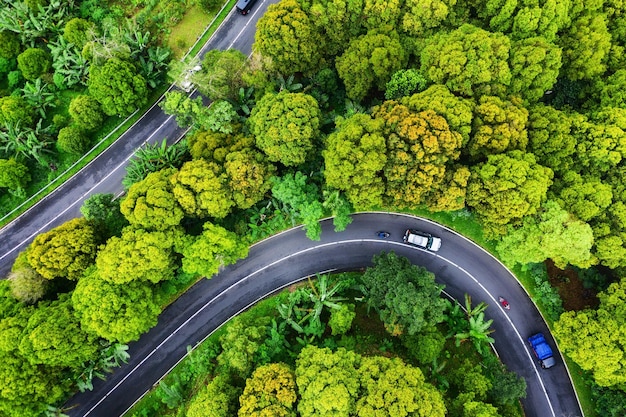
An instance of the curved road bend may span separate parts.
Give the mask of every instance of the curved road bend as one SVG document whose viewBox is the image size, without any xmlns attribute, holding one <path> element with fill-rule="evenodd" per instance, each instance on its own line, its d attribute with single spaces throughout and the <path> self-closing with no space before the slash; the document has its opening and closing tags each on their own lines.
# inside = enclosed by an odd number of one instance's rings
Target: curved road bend
<svg viewBox="0 0 626 417">
<path fill-rule="evenodd" d="M 157 143 L 168 137 L 168 143 L 176 142 L 184 133 L 184 129 L 178 127 L 173 117 L 167 115 L 155 104 L 126 132 L 113 144 L 86 167 L 46 197 L 17 219 L 0 229 L 0 277 L 4 277 L 9 272 L 15 258 L 19 252 L 25 249 L 35 236 L 81 215 L 79 210 L 84 200 L 94 193 L 120 193 L 123 189 L 121 182 L 125 174 L 125 167 L 136 150 L 146 143 Z M 252 13 L 246 16 L 239 15 L 233 9 L 227 18 L 200 51 L 202 57 L 208 50 L 217 49 L 237 48 L 245 54 L 250 53 L 258 18 L 263 14 L 269 4 L 279 0 L 259 1 Z"/>
<path fill-rule="evenodd" d="M 352 270 L 370 265 L 372 255 L 384 250 L 392 250 L 435 273 L 439 282 L 445 284 L 447 292 L 457 299 L 463 299 L 464 293 L 470 293 L 474 304 L 484 300 L 490 305 L 485 315 L 493 320 L 495 346 L 503 362 L 528 381 L 527 397 L 523 401 L 527 417 L 583 417 L 561 356 L 557 358 L 557 366 L 548 370 L 540 370 L 524 340 L 527 336 L 538 331 L 544 332 L 555 346 L 539 313 L 519 284 L 501 264 L 478 246 L 448 229 L 434 223 L 399 214 L 379 213 L 361 213 L 353 216 L 354 220 L 343 233 L 335 233 L 330 221 L 324 220 L 322 238 L 318 243 L 308 240 L 300 228 L 290 230 L 254 245 L 247 258 L 225 268 L 210 280 L 202 280 L 163 312 L 156 327 L 130 346 L 131 361 L 108 376 L 106 381 L 94 380 L 94 391 L 76 395 L 65 406 L 76 406 L 68 412 L 71 416 L 108 417 L 121 416 L 137 399 L 143 395 L 185 355 L 187 346 L 194 346 L 232 317 L 267 295 L 318 272 L 330 270 Z M 436 255 L 402 243 L 402 234 L 407 227 L 414 227 L 442 237 L 444 246 Z M 504 295 L 511 303 L 511 311 L 504 311 L 496 302 L 498 295 Z M 383 241 L 375 236 L 376 230 L 386 230 L 392 235 Z"/>
</svg>

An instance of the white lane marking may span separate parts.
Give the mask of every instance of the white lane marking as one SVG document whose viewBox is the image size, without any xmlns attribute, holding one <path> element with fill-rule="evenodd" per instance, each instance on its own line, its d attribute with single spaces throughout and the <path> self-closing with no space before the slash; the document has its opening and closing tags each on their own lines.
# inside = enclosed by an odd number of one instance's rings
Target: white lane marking
<svg viewBox="0 0 626 417">
<path fill-rule="evenodd" d="M 293 257 L 301 255 L 324 247 L 340 245 L 347 243 L 372 242 L 388 244 L 392 244 L 404 247 L 408 247 L 437 257 L 454 266 L 468 276 L 496 303 L 496 300 L 475 277 L 462 267 L 451 261 L 435 253 L 417 248 L 413 246 L 409 246 L 403 243 L 391 241 L 384 241 L 377 239 L 366 239 L 353 239 L 326 243 L 318 245 L 298 251 L 283 257 L 263 266 L 247 275 L 231 285 L 209 300 L 185 321 L 175 329 L 144 358 L 134 367 L 114 386 L 83 416 L 87 416 L 118 388 L 168 341 L 172 338 L 186 325 L 219 298 L 232 289 L 242 283 L 248 280 L 259 273 L 277 264 L 285 261 Z M 532 364 L 552 413 L 552 417 L 556 416 L 542 380 L 534 364 L 534 360 L 529 354 L 527 349 L 524 349 L 528 358 Z M 513 329 L 519 340 L 525 348 L 524 340 L 518 332 L 510 318 L 505 314 L 506 318 Z M 300 280 L 302 279 L 298 279 L 273 290 L 272 293 Z M 257 299 L 257 301 L 268 295 L 264 294 Z M 217 275 L 210 279 L 218 279 Z M 167 373 L 160 378 L 162 379 Z"/>
<path fill-rule="evenodd" d="M 97 183 L 87 191 L 83 193 L 81 197 L 70 204 L 67 207 L 25 239 L 21 241 L 18 245 L 1 256 L 0 259 L 1 260 L 20 248 L 26 243 L 39 234 L 51 224 L 81 201 L 108 178 L 112 175 L 132 158 L 137 150 L 141 148 L 140 146 Z M 169 122 L 174 116 L 170 116 L 143 142 L 142 146 L 146 144 L 160 130 L 162 126 Z"/>
<path fill-rule="evenodd" d="M 261 6 L 265 4 L 265 0 L 263 0 L 255 9 L 255 11 L 252 16 L 248 15 L 246 16 L 248 19 L 246 23 L 237 35 L 230 44 L 227 49 L 231 49 L 234 44 L 239 38 L 241 35 L 246 29 L 250 23 L 261 9 L 260 5 Z"/>
</svg>

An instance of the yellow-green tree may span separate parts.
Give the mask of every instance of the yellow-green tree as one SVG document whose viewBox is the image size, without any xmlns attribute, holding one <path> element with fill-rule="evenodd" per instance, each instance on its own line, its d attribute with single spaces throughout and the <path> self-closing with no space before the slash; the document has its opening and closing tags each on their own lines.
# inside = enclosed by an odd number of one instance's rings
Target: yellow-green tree
<svg viewBox="0 0 626 417">
<path fill-rule="evenodd" d="M 27 251 L 29 264 L 40 274 L 47 279 L 52 279 L 61 277 L 76 280 L 81 276 L 84 270 L 94 262 L 97 250 L 98 241 L 93 228 L 85 218 L 77 218 L 69 221 L 45 233 L 37 235 Z"/>
<path fill-rule="evenodd" d="M 226 174 L 222 166 L 202 159 L 198 159 L 184 163 L 178 172 L 174 173 L 171 178 L 172 190 L 177 202 L 187 215 L 201 218 L 210 216 L 217 218 L 222 218 L 228 215 L 234 203 Z"/>
<path fill-rule="evenodd" d="M 507 153 L 495 155 L 489 155 L 487 161 L 472 167 L 470 180 L 467 191 L 467 204 L 474 208 L 486 227 L 492 232 L 503 233 L 506 225 L 519 222 L 524 216 L 534 214 L 546 198 L 547 190 L 552 183 L 553 173 L 551 169 L 539 165 L 533 155 L 519 150 L 515 150 Z"/>
<path fill-rule="evenodd" d="M 302 349 L 296 361 L 296 381 L 300 398 L 297 409 L 301 417 L 324 417 L 356 415 L 356 402 L 358 398 L 360 386 L 358 368 L 362 357 L 356 353 L 339 347 L 335 353 L 327 348 L 319 348 L 313 345 L 309 345 Z"/>
<path fill-rule="evenodd" d="M 563 313 L 554 326 L 554 334 L 558 341 L 561 349 L 584 370 L 591 372 L 596 383 L 601 386 L 623 386 L 626 381 L 626 324 L 626 279 L 622 278 L 619 282 L 611 284 L 608 289 L 598 294 L 600 304 L 597 310 L 570 311 Z"/>
<path fill-rule="evenodd" d="M 246 257 L 248 253 L 248 247 L 247 242 L 243 240 L 236 234 L 222 227 L 207 222 L 203 225 L 203 233 L 196 237 L 190 238 L 190 242 L 182 249 L 183 258 L 182 263 L 183 271 L 187 273 L 200 275 L 209 278 L 218 272 L 219 268 L 234 263 L 238 260 Z"/>
<path fill-rule="evenodd" d="M 168 168 L 147 175 L 145 179 L 134 184 L 130 188 L 120 206 L 121 212 L 131 225 L 149 230 L 163 230 L 173 226 L 177 226 L 185 215 L 173 192 L 173 185 L 169 179 L 177 170 L 173 168 Z"/>
<path fill-rule="evenodd" d="M 224 166 L 232 194 L 233 199 L 237 207 L 243 209 L 247 209 L 263 199 L 271 187 L 271 183 L 269 179 L 276 173 L 276 167 L 270 163 L 262 153 L 252 149 L 248 149 L 228 154 Z"/>
<path fill-rule="evenodd" d="M 137 281 L 156 283 L 173 278 L 175 270 L 179 264 L 173 248 L 182 246 L 184 233 L 182 229 L 174 228 L 157 231 L 148 231 L 130 226 L 123 229 L 121 237 L 112 236 L 98 253 L 96 260 L 96 265 L 101 278 L 113 284 L 119 285 Z"/>
<path fill-rule="evenodd" d="M 532 102 L 539 100 L 549 90 L 551 90 L 557 79 L 562 63 L 562 56 L 561 49 L 553 43 L 549 43 L 542 37 L 535 37 L 517 41 L 512 43 L 510 52 L 509 63 L 511 74 L 511 81 L 509 86 L 509 90 L 512 94 L 520 96 Z"/>
<path fill-rule="evenodd" d="M 297 0 L 286 0 L 270 5 L 257 24 L 253 49 L 259 52 L 264 56 L 271 59 L 271 66 L 278 72 L 286 75 L 298 72 L 313 73 L 321 67 L 324 60 L 323 55 L 324 45 L 323 40 L 312 20 L 302 9 Z"/>
<path fill-rule="evenodd" d="M 469 97 L 477 95 L 503 95 L 511 80 L 511 75 L 508 63 L 510 44 L 509 38 L 501 34 L 489 32 L 469 24 L 465 24 L 450 33 L 439 33 L 428 39 L 426 46 L 422 49 L 420 57 L 422 71 L 432 82 L 445 85 L 453 92 Z"/>
<path fill-rule="evenodd" d="M 472 158 L 481 158 L 493 154 L 501 153 L 516 149 L 525 150 L 528 142 L 526 127 L 529 112 L 515 99 L 511 101 L 505 100 L 492 96 L 481 96 L 474 110 L 473 127 L 473 135 L 466 149 Z"/>
<path fill-rule="evenodd" d="M 429 210 L 434 212 L 441 211 L 452 211 L 459 210 L 465 207 L 466 196 L 467 192 L 467 186 L 470 176 L 470 169 L 462 165 L 455 165 L 446 168 L 445 176 L 438 188 L 431 190 L 426 199 L 426 204 Z"/>
<path fill-rule="evenodd" d="M 131 341 L 138 340 L 140 336 L 156 324 L 158 316 L 162 311 L 156 293 L 155 287 L 146 282 L 136 281 L 120 285 L 110 283 L 99 276 L 99 271 L 95 267 L 89 269 L 79 281 L 72 295 L 72 304 L 84 330 L 91 332 L 111 342 L 127 343 Z"/>
<path fill-rule="evenodd" d="M 560 38 L 559 44 L 563 49 L 563 73 L 571 80 L 592 79 L 604 73 L 606 69 L 606 64 L 611 44 L 611 36 L 607 28 L 606 14 L 594 12 L 586 12 L 574 20 Z"/>
<path fill-rule="evenodd" d="M 90 69 L 88 85 L 90 95 L 100 103 L 105 114 L 111 116 L 126 116 L 132 113 L 139 107 L 146 103 L 147 99 L 148 90 L 146 81 L 133 64 L 118 58 L 110 58 L 102 65 L 92 65 Z"/>
<path fill-rule="evenodd" d="M 387 84 L 395 72 L 404 68 L 408 59 L 408 55 L 400 41 L 400 37 L 395 30 L 371 30 L 364 35 L 352 40 L 343 54 L 336 59 L 336 66 L 339 76 L 345 84 L 347 96 L 354 100 L 362 100 L 374 87 L 379 91 L 384 91 Z"/>
<path fill-rule="evenodd" d="M 444 417 L 446 413 L 446 407 L 444 403 L 442 394 L 432 385 L 427 383 L 420 369 L 404 363 L 400 358 L 390 358 L 379 356 L 363 357 L 358 370 L 362 392 L 356 404 L 356 415 L 363 417 Z"/>
<path fill-rule="evenodd" d="M 529 108 L 529 113 L 527 127 L 529 143 L 527 149 L 535 155 L 539 163 L 552 169 L 556 172 L 561 172 L 566 171 L 573 165 L 571 157 L 576 152 L 576 140 L 572 133 L 572 117 L 582 118 L 582 115 L 572 114 L 555 109 L 552 107 L 539 103 Z"/>
<path fill-rule="evenodd" d="M 294 371 L 287 365 L 283 363 L 271 363 L 257 368 L 253 373 L 251 377 L 247 379 L 243 393 L 239 399 L 240 407 L 238 413 L 238 417 L 261 417 L 265 416 L 286 417 L 294 417 L 295 413 L 294 406 L 297 399 L 296 383 Z"/>
<path fill-rule="evenodd" d="M 379 119 L 374 119 L 368 114 L 356 114 L 346 119 L 340 118 L 336 119 L 336 130 L 326 138 L 323 154 L 325 165 L 324 174 L 327 185 L 345 191 L 347 198 L 357 210 L 362 210 L 381 206 L 385 188 L 381 173 L 387 161 L 385 139 L 382 133 L 383 121 Z"/>
<path fill-rule="evenodd" d="M 230 384 L 228 375 L 217 375 L 204 387 L 200 391 L 190 402 L 189 406 L 186 413 L 186 417 L 230 417 L 237 414 L 237 400 L 242 390 Z"/>
<path fill-rule="evenodd" d="M 279 162 L 287 166 L 296 166 L 302 164 L 312 150 L 314 142 L 320 134 L 321 114 L 317 100 L 310 95 L 302 93 L 294 93 L 284 90 L 276 94 L 266 94 L 257 104 L 248 120 L 251 132 L 254 134 L 257 146 L 267 155 L 270 161 Z"/>
<path fill-rule="evenodd" d="M 323 53 L 327 56 L 332 57 L 341 53 L 347 46 L 351 39 L 356 38 L 364 32 L 362 25 L 362 17 L 364 4 L 364 0 L 333 0 L 325 2 L 313 2 L 307 12 L 316 28 L 318 32 L 322 34 L 325 47 Z"/>
</svg>

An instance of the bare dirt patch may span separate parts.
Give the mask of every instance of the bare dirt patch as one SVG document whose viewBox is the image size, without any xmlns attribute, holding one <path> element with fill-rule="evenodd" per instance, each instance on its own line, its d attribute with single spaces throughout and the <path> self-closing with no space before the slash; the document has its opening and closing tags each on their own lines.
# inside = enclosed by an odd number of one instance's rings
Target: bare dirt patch
<svg viewBox="0 0 626 417">
<path fill-rule="evenodd" d="M 596 309 L 599 303 L 596 293 L 593 289 L 588 289 L 583 286 L 583 283 L 575 270 L 568 268 L 563 270 L 555 266 L 551 260 L 546 261 L 547 272 L 551 285 L 556 288 L 563 302 L 563 308 L 567 311 L 575 311 L 582 310 L 586 308 Z"/>
</svg>

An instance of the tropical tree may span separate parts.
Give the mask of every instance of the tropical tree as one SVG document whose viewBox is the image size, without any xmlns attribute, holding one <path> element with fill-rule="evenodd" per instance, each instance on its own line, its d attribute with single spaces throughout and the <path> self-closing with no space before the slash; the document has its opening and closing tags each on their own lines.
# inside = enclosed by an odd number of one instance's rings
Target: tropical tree
<svg viewBox="0 0 626 417">
<path fill-rule="evenodd" d="M 60 129 L 58 134 L 57 145 L 62 151 L 76 155 L 83 155 L 90 149 L 90 139 L 83 130 L 75 126 L 71 125 Z"/>
<path fill-rule="evenodd" d="M 469 24 L 465 24 L 450 33 L 439 33 L 428 39 L 426 46 L 421 51 L 420 60 L 422 73 L 432 82 L 445 85 L 453 92 L 469 97 L 480 95 L 493 95 L 500 96 L 504 94 L 511 80 L 511 75 L 508 63 L 510 46 L 510 39 L 504 35 L 489 32 Z"/>
<path fill-rule="evenodd" d="M 186 417 L 227 417 L 237 415 L 238 402 L 241 392 L 240 388 L 231 385 L 228 375 L 218 375 L 205 386 L 200 391 L 191 401 L 186 413 Z"/>
<path fill-rule="evenodd" d="M 325 55 L 331 57 L 339 55 L 346 47 L 351 40 L 356 38 L 364 32 L 362 25 L 362 20 L 364 1 L 358 0 L 342 1 L 344 0 L 334 0 L 326 2 L 312 2 L 307 12 L 318 33 L 322 34 L 324 47 L 323 51 Z"/>
<path fill-rule="evenodd" d="M 21 302 L 28 304 L 33 304 L 43 298 L 51 282 L 45 278 L 28 265 L 24 266 L 16 269 L 12 269 L 11 273 L 7 277 L 10 287 L 11 295 Z"/>
<path fill-rule="evenodd" d="M 36 271 L 47 279 L 66 278 L 76 281 L 82 274 L 94 261 L 97 249 L 97 241 L 93 227 L 83 218 L 77 218 L 69 221 L 45 233 L 40 234 L 35 237 L 28 250 L 28 262 Z"/>
<path fill-rule="evenodd" d="M 14 32 L 7 30 L 0 30 L 0 57 L 7 59 L 15 58 L 19 55 L 21 47 L 20 42 L 18 36 Z"/>
<path fill-rule="evenodd" d="M 98 129 L 101 125 L 104 119 L 104 116 L 102 110 L 98 101 L 89 95 L 78 95 L 71 100 L 68 111 L 74 122 L 82 129 L 86 131 L 90 131 Z"/>
<path fill-rule="evenodd" d="M 40 77 L 42 74 L 47 73 L 51 66 L 51 59 L 47 52 L 38 48 L 28 48 L 17 57 L 18 66 L 25 79 L 30 80 L 34 80 Z"/>
<path fill-rule="evenodd" d="M 34 129 L 29 127 L 20 127 L 20 122 L 5 124 L 6 130 L 0 130 L 0 145 L 5 153 L 13 156 L 16 160 L 20 160 L 33 158 L 42 166 L 49 166 L 49 156 L 53 152 L 49 149 L 53 142 L 51 138 L 53 126 L 42 127 L 43 119 L 40 119 Z"/>
<path fill-rule="evenodd" d="M 63 32 L 63 37 L 79 49 L 82 49 L 87 42 L 92 40 L 96 28 L 94 23 L 81 18 L 72 18 L 65 24 Z"/>
<path fill-rule="evenodd" d="M 72 304 L 81 323 L 82 328 L 112 342 L 126 343 L 136 340 L 149 329 L 157 323 L 158 316 L 161 312 L 160 304 L 154 287 L 140 281 L 131 282 L 123 285 L 111 284 L 100 277 L 96 267 L 89 269 L 78 282 L 72 296 Z"/>
<path fill-rule="evenodd" d="M 252 322 L 244 317 L 237 316 L 229 325 L 226 329 L 225 333 L 220 337 L 220 343 L 222 347 L 222 351 L 217 357 L 217 363 L 226 371 L 238 374 L 241 378 L 246 378 L 250 375 L 254 368 L 255 356 L 261 344 L 266 336 L 266 328 L 264 320 L 257 322 Z"/>
<path fill-rule="evenodd" d="M 243 70 L 246 64 L 246 56 L 237 49 L 230 49 L 223 51 L 214 49 L 207 52 L 202 61 L 202 70 L 193 75 L 193 80 L 199 91 L 204 94 L 212 100 L 228 99 L 235 100 L 238 96 L 240 88 L 244 88 L 242 77 Z"/>
<path fill-rule="evenodd" d="M 310 177 L 297 170 L 296 174 L 288 173 L 280 177 L 273 177 L 272 195 L 286 207 L 293 218 L 298 218 L 302 219 L 308 237 L 313 240 L 319 240 L 321 233 L 321 226 L 319 222 L 324 213 L 319 187 L 311 181 L 306 180 Z"/>
<path fill-rule="evenodd" d="M 210 279 L 220 268 L 234 263 L 238 260 L 246 257 L 249 249 L 247 243 L 236 234 L 222 227 L 207 222 L 203 226 L 203 233 L 192 239 L 182 250 L 183 257 L 182 264 L 183 271 L 190 274 L 196 274 Z"/>
<path fill-rule="evenodd" d="M 247 379 L 244 390 L 239 399 L 240 405 L 238 412 L 238 417 L 255 417 L 267 414 L 278 417 L 286 417 L 295 415 L 295 405 L 297 398 L 296 384 L 294 372 L 289 366 L 283 363 L 273 363 L 258 367 L 253 373 L 251 378 Z"/>
<path fill-rule="evenodd" d="M 137 71 L 135 67 L 130 63 L 117 58 L 109 58 L 102 66 L 96 65 L 91 65 L 88 85 L 90 95 L 100 103 L 105 114 L 111 116 L 115 115 L 122 116 L 126 116 L 130 114 L 138 108 L 146 103 L 148 90 L 147 91 L 146 81 Z"/>
<path fill-rule="evenodd" d="M 611 36 L 607 27 L 606 15 L 590 11 L 583 14 L 573 21 L 571 25 L 564 32 L 560 38 L 559 44 L 563 49 L 563 72 L 570 80 L 593 79 L 604 73 L 606 69 L 606 62 L 611 45 Z"/>
<path fill-rule="evenodd" d="M 512 43 L 510 53 L 509 64 L 511 72 L 511 78 L 509 90 L 512 94 L 520 96 L 532 102 L 540 99 L 547 91 L 551 90 L 557 80 L 562 63 L 562 56 L 561 49 L 557 46 L 548 42 L 542 37 L 534 37 L 525 39 Z"/>
<path fill-rule="evenodd" d="M 494 330 L 490 329 L 493 319 L 485 320 L 484 312 L 487 307 L 487 304 L 483 302 L 479 303 L 476 307 L 471 307 L 471 297 L 467 294 L 465 294 L 466 313 L 468 321 L 468 325 L 466 331 L 455 334 L 456 345 L 458 346 L 465 341 L 471 341 L 476 349 L 481 354 L 483 354 L 483 349 L 486 345 L 494 342 L 494 339 L 489 336 Z"/>
<path fill-rule="evenodd" d="M 161 143 L 147 144 L 143 147 L 137 150 L 126 168 L 126 175 L 122 181 L 123 186 L 128 189 L 134 184 L 141 181 L 146 178 L 148 174 L 157 172 L 164 169 L 173 169 L 180 168 L 184 162 L 189 161 L 189 150 L 185 139 L 171 145 L 167 145 L 167 140 L 163 139 Z"/>
<path fill-rule="evenodd" d="M 249 150 L 245 149 L 240 151 L 229 153 L 226 157 L 226 161 L 224 167 L 229 180 L 229 185 L 232 192 L 233 200 L 238 208 L 247 209 L 263 199 L 268 191 L 272 188 L 270 178 L 276 173 L 276 167 L 270 163 L 262 153 L 251 149 Z"/>
<path fill-rule="evenodd" d="M 38 78 L 32 82 L 27 82 L 21 90 L 22 92 L 22 96 L 27 102 L 33 110 L 38 111 L 40 116 L 45 119 L 46 113 L 49 107 L 56 107 L 57 98 L 55 93 L 49 91 L 49 84 L 42 82 L 40 78 Z"/>
<path fill-rule="evenodd" d="M 19 123 L 23 126 L 31 127 L 34 121 L 35 111 L 28 103 L 25 98 L 18 96 L 8 96 L 6 97 L 0 97 L 0 124 L 4 125 L 8 130 L 7 124 L 14 125 Z"/>
<path fill-rule="evenodd" d="M 384 91 L 387 84 L 391 79 L 393 74 L 402 69 L 406 64 L 408 55 L 401 43 L 399 35 L 395 31 L 371 30 L 366 34 L 350 41 L 349 45 L 342 55 L 337 58 L 336 65 L 339 76 L 346 86 L 346 93 L 349 98 L 355 100 L 362 100 L 373 88 Z"/>
<path fill-rule="evenodd" d="M 121 234 L 122 229 L 129 224 L 120 212 L 120 200 L 116 198 L 114 194 L 93 194 L 84 201 L 80 209 L 81 214 L 89 221 L 97 232 L 103 239 L 107 239 L 112 236 Z"/>
<path fill-rule="evenodd" d="M 401 257 L 392 252 L 383 254 L 375 255 L 372 260 L 374 266 L 367 269 L 362 278 L 365 287 L 367 304 L 378 310 L 382 321 L 389 332 L 396 335 L 405 333 L 411 335 L 433 326 L 443 321 L 446 302 L 440 296 L 443 286 L 435 283 L 435 275 L 424 268 L 412 265 L 407 258 Z"/>
<path fill-rule="evenodd" d="M 24 189 L 31 179 L 28 167 L 14 159 L 0 159 L 0 188 L 6 188 L 12 194 L 17 196 L 24 195 L 25 193 Z"/>
<path fill-rule="evenodd" d="M 302 164 L 313 148 L 314 142 L 320 134 L 321 114 L 317 101 L 311 96 L 303 93 L 292 93 L 285 90 L 276 94 L 266 94 L 257 104 L 248 120 L 251 132 L 255 135 L 257 145 L 268 157 L 269 161 L 280 162 L 287 166 L 294 166 Z"/>
<path fill-rule="evenodd" d="M 414 93 L 423 91 L 428 83 L 426 79 L 417 69 L 409 69 L 407 70 L 399 70 L 394 73 L 389 81 L 386 85 L 385 96 L 386 99 L 399 99 L 403 97 L 408 96 Z"/>
</svg>

